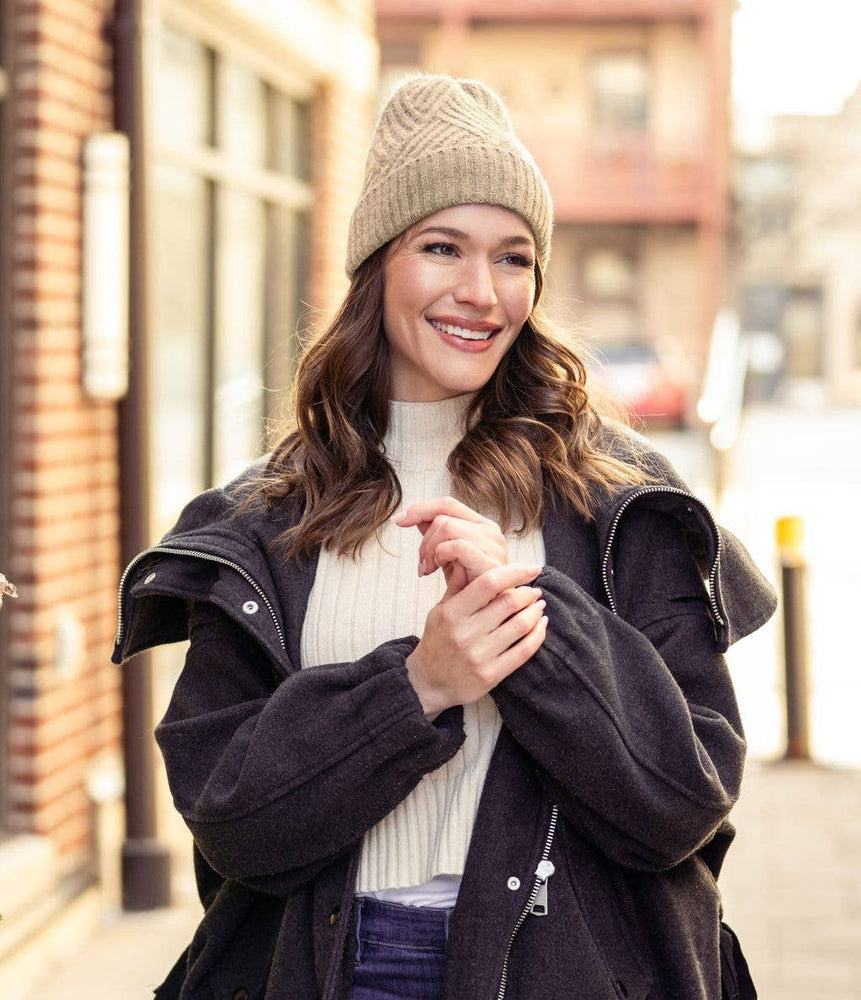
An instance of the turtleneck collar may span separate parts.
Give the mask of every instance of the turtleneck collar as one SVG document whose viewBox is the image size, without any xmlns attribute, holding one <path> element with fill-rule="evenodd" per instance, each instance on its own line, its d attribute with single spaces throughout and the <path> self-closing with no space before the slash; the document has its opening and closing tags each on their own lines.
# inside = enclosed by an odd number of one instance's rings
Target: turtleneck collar
<svg viewBox="0 0 861 1000">
<path fill-rule="evenodd" d="M 386 455 L 396 468 L 402 471 L 422 471 L 435 469 L 445 465 L 449 455 L 465 433 L 464 418 L 474 394 L 468 393 L 447 399 L 433 402 L 410 402 L 394 401 L 390 403 L 389 424 L 385 439 Z"/>
</svg>

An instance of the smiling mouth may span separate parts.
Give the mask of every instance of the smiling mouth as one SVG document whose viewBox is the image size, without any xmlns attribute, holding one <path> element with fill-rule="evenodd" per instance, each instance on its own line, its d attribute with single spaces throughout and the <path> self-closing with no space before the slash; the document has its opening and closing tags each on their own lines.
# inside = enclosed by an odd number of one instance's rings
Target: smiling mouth
<svg viewBox="0 0 861 1000">
<path fill-rule="evenodd" d="M 465 340 L 476 341 L 485 341 L 500 331 L 497 329 L 481 331 L 467 329 L 459 326 L 439 322 L 432 319 L 428 319 L 429 324 L 439 331 Z"/>
</svg>

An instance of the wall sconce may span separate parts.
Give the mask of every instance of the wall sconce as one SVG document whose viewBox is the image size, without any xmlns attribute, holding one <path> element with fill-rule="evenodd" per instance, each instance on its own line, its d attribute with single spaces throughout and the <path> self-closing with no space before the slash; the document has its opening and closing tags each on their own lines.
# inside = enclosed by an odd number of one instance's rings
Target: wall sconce
<svg viewBox="0 0 861 1000">
<path fill-rule="evenodd" d="M 83 386 L 87 395 L 96 399 L 121 399 L 128 391 L 129 202 L 129 139 L 124 133 L 95 133 L 85 140 L 83 155 L 84 190 L 83 195 Z"/>
</svg>

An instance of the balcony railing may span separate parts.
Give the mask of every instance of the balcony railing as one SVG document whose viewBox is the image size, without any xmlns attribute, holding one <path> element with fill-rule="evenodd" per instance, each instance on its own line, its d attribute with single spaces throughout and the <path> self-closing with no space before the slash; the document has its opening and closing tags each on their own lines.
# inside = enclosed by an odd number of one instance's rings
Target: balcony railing
<svg viewBox="0 0 861 1000">
<path fill-rule="evenodd" d="M 436 20 L 453 16 L 465 20 L 577 20 L 657 20 L 671 18 L 700 19 L 708 17 L 715 6 L 727 0 L 531 0 L 527 3 L 522 0 L 376 0 L 376 15 L 381 18 L 392 17 L 410 19 Z"/>
<path fill-rule="evenodd" d="M 671 154 L 659 151 L 647 141 L 616 142 L 592 138 L 586 142 L 571 139 L 530 136 L 521 129 L 522 138 L 537 160 L 552 190 L 557 219 L 565 221 L 695 222 L 709 211 L 707 188 L 709 177 L 704 159 L 693 152 Z"/>
</svg>

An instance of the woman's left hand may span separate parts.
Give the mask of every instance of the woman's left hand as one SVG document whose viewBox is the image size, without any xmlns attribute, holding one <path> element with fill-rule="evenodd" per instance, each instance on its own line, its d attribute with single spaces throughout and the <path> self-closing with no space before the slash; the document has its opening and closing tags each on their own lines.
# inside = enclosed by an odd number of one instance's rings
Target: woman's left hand
<svg viewBox="0 0 861 1000">
<path fill-rule="evenodd" d="M 457 593 L 483 572 L 509 562 L 506 539 L 497 523 L 479 514 L 465 504 L 451 497 L 444 497 L 414 504 L 393 518 L 394 523 L 402 528 L 416 527 L 423 536 L 419 551 L 419 576 L 430 575 L 439 568 L 443 569 L 448 584 L 447 597 Z"/>
</svg>

